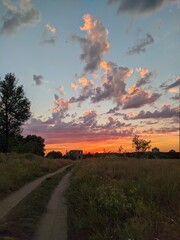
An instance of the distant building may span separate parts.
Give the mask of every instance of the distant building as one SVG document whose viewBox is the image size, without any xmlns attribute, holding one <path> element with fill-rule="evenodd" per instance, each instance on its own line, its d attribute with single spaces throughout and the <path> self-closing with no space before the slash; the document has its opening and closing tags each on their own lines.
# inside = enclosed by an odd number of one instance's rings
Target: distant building
<svg viewBox="0 0 180 240">
<path fill-rule="evenodd" d="M 156 147 L 152 149 L 152 152 L 155 153 L 159 153 L 161 151 Z"/>
<path fill-rule="evenodd" d="M 83 151 L 81 150 L 71 150 L 70 152 L 69 150 L 68 157 L 73 160 L 82 159 L 83 157 Z"/>
</svg>

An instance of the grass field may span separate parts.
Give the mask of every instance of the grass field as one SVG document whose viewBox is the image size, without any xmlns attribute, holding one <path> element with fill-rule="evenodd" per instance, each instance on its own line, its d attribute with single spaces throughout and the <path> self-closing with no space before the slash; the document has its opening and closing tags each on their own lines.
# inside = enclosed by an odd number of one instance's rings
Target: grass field
<svg viewBox="0 0 180 240">
<path fill-rule="evenodd" d="M 77 165 L 73 175 L 70 187 L 67 194 L 68 200 L 68 214 L 69 220 L 68 224 L 69 234 L 69 240 L 180 240 L 180 160 L 162 160 L 158 159 L 154 160 L 142 159 L 124 159 L 106 158 L 104 159 L 93 159 L 85 160 Z"/>
<path fill-rule="evenodd" d="M 72 161 L 62 159 L 58 160 L 42 158 L 35 155 L 29 154 L 4 154 L 0 153 L 0 200 L 12 192 L 16 190 L 26 183 L 38 177 L 50 172 L 57 170 L 57 169 L 70 163 Z"/>
</svg>

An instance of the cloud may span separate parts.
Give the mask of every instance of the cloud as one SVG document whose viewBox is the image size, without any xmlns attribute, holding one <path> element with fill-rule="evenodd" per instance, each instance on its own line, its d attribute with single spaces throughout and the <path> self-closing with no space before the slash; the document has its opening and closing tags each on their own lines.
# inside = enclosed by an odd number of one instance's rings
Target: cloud
<svg viewBox="0 0 180 240">
<path fill-rule="evenodd" d="M 172 100 L 180 100 L 180 98 L 179 94 L 174 95 L 176 96 L 171 97 Z"/>
<path fill-rule="evenodd" d="M 140 111 L 140 113 L 136 115 L 130 114 L 132 115 L 124 115 L 124 119 L 127 120 L 141 119 L 145 119 L 154 118 L 154 119 L 167 118 L 177 117 L 178 115 L 178 109 L 176 108 L 172 108 L 168 105 L 164 105 L 160 111 L 156 110 L 153 112 L 147 111 L 145 112 L 144 110 Z"/>
<path fill-rule="evenodd" d="M 91 97 L 94 93 L 94 91 L 93 84 L 94 84 L 92 80 L 87 80 L 86 78 L 86 81 L 81 79 L 80 81 L 82 85 L 82 88 L 81 88 L 79 97 L 75 98 L 76 97 L 72 97 L 70 100 L 71 103 L 79 102 L 80 103 L 86 100 Z M 83 81 L 83 85 L 82 83 Z"/>
<path fill-rule="evenodd" d="M 34 73 L 33 78 L 34 82 L 35 81 L 36 86 L 42 85 L 44 77 L 41 75 L 35 75 Z"/>
<path fill-rule="evenodd" d="M 84 112 L 83 116 L 76 118 L 74 117 L 70 122 L 64 122 L 62 118 L 60 117 L 59 112 L 53 112 L 52 116 L 48 120 L 44 121 L 40 119 L 31 118 L 30 120 L 25 123 L 24 128 L 23 135 L 33 134 L 40 135 L 46 139 L 46 144 L 54 143 L 63 144 L 68 143 L 69 146 L 72 143 L 78 143 L 82 145 L 85 142 L 94 142 L 98 143 L 100 141 L 116 140 L 122 137 L 130 137 L 133 133 L 133 127 L 129 128 L 130 124 L 121 123 L 118 119 L 108 118 L 108 121 L 103 124 L 98 124 L 97 120 L 98 114 L 95 110 L 92 110 Z"/>
<path fill-rule="evenodd" d="M 108 0 L 108 2 L 109 4 L 114 3 L 119 3 L 118 12 L 119 13 L 127 13 L 131 15 L 142 15 L 156 11 L 165 5 L 168 1 L 169 0 Z"/>
<path fill-rule="evenodd" d="M 128 124 L 128 125 L 119 121 L 118 119 L 113 119 L 112 117 L 108 117 L 108 121 L 105 125 L 101 126 L 106 129 L 107 127 L 107 129 L 110 128 L 118 128 L 125 127 L 126 125 L 126 127 L 131 125 L 132 124 Z"/>
<path fill-rule="evenodd" d="M 122 97 L 121 101 L 122 107 L 122 109 L 139 108 L 147 104 L 151 104 L 155 102 L 161 95 L 161 94 L 156 93 L 152 93 L 149 91 L 139 88 L 135 86 L 133 86 L 128 90 L 128 94 Z"/>
<path fill-rule="evenodd" d="M 83 27 L 79 27 L 81 31 L 86 31 L 87 33 L 87 37 L 85 38 L 80 37 L 76 35 L 73 36 L 74 39 L 78 40 L 82 48 L 83 53 L 81 55 L 81 60 L 85 61 L 86 65 L 85 64 L 84 71 L 85 73 L 89 72 L 92 73 L 99 68 L 99 65 L 103 58 L 105 54 L 109 51 L 110 45 L 109 41 L 107 40 L 108 32 L 108 31 L 101 22 L 100 20 L 96 19 L 94 20 L 92 15 L 88 14 L 87 14 L 83 16 L 84 23 Z"/>
<path fill-rule="evenodd" d="M 163 83 L 159 86 L 165 90 L 166 90 L 170 92 L 178 92 L 179 89 L 177 88 L 180 87 L 180 76 L 177 76 L 175 82 L 171 84 L 167 85 L 166 83 Z"/>
<path fill-rule="evenodd" d="M 78 84 L 74 83 L 71 83 L 71 87 L 75 90 L 79 89 L 78 88 Z"/>
<path fill-rule="evenodd" d="M 42 39 L 42 44 L 49 44 L 54 45 L 56 43 L 57 39 L 57 31 L 55 27 L 48 23 L 49 24 L 46 24 L 44 32 L 43 30 Z"/>
<path fill-rule="evenodd" d="M 154 38 L 149 34 L 145 34 L 147 35 L 143 38 L 139 39 L 137 43 L 131 48 L 129 48 L 129 50 L 127 52 L 128 55 L 140 54 L 146 51 L 146 47 L 149 45 L 150 45 L 154 42 Z"/>
<path fill-rule="evenodd" d="M 59 118 L 63 118 L 67 116 L 67 113 L 66 112 L 70 109 L 71 105 L 71 102 L 69 100 L 65 100 L 65 99 L 60 97 L 56 94 L 54 94 L 54 107 L 52 109 L 56 117 L 57 116 Z"/>
<path fill-rule="evenodd" d="M 19 0 L 18 4 L 16 5 L 9 0 L 3 0 L 3 4 L 6 8 L 7 10 L 5 14 L 2 19 L 2 22 L 0 32 L 2 34 L 9 34 L 16 33 L 16 31 L 23 27 L 28 26 L 35 26 L 40 20 L 40 12 L 35 9 L 31 0 Z"/>
<path fill-rule="evenodd" d="M 141 78 L 145 77 L 150 71 L 148 69 L 144 69 L 140 67 L 141 68 L 136 68 L 136 70 L 139 74 Z"/>
<path fill-rule="evenodd" d="M 136 86 L 139 87 L 146 84 L 150 82 L 150 78 L 153 76 L 152 72 L 149 72 L 146 74 L 141 78 L 137 80 Z"/>
<path fill-rule="evenodd" d="M 96 111 L 95 110 L 92 110 L 84 112 L 83 116 L 84 114 L 84 116 L 79 118 L 81 121 L 82 119 L 83 125 L 84 127 L 88 127 L 95 128 L 97 125 L 97 121 L 96 119 L 98 115 Z"/>
<path fill-rule="evenodd" d="M 126 93 L 126 89 L 125 91 L 126 84 L 124 81 L 133 74 L 133 69 L 130 69 L 126 67 L 119 67 L 115 64 L 111 62 L 104 62 L 102 66 L 102 63 L 101 65 L 105 70 L 106 74 L 106 78 L 107 77 L 102 86 L 103 87 L 97 87 L 95 90 L 94 96 L 92 96 L 91 101 L 94 103 L 101 102 L 99 101 L 105 100 L 109 100 L 111 99 L 116 102 L 119 103 L 119 102 L 121 95 L 127 94 Z"/>
<path fill-rule="evenodd" d="M 46 24 L 47 29 L 52 33 L 56 33 L 56 31 L 57 31 L 55 27 L 49 24 Z"/>
</svg>

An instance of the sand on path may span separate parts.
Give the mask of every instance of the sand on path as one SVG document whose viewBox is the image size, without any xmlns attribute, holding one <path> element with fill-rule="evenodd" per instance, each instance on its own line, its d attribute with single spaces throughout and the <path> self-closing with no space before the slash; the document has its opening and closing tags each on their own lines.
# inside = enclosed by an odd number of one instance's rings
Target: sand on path
<svg viewBox="0 0 180 240">
<path fill-rule="evenodd" d="M 13 193 L 9 196 L 1 201 L 0 202 L 0 220 L 11 210 L 22 200 L 30 193 L 41 184 L 44 180 L 57 174 L 62 172 L 69 167 L 73 165 L 71 164 L 66 166 L 65 166 L 52 173 L 50 173 L 38 178 L 35 180 L 27 184 L 23 187 L 17 191 Z"/>
<path fill-rule="evenodd" d="M 66 189 L 68 188 L 71 174 L 72 170 L 63 177 L 59 183 L 59 184 L 55 189 L 47 206 L 47 212 L 43 215 L 38 229 L 35 235 L 35 240 L 67 240 L 67 208 L 65 194 Z"/>
</svg>

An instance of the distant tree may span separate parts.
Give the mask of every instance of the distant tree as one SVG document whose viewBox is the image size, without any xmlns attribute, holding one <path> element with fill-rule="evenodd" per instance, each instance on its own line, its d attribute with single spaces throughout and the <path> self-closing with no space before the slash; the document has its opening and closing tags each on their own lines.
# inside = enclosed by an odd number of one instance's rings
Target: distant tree
<svg viewBox="0 0 180 240">
<path fill-rule="evenodd" d="M 177 152 L 173 149 L 172 149 L 168 152 L 170 153 L 174 153 Z"/>
<path fill-rule="evenodd" d="M 139 139 L 139 136 L 137 135 L 135 135 L 132 141 L 133 147 L 135 147 L 137 153 L 138 152 L 145 152 L 149 149 L 150 149 L 151 146 L 150 145 L 151 141 L 147 141 L 143 139 Z"/>
<path fill-rule="evenodd" d="M 55 159 L 58 158 L 62 158 L 62 153 L 59 151 L 55 152 L 57 151 L 53 151 L 49 152 L 46 156 L 47 158 L 51 158 Z"/>
<path fill-rule="evenodd" d="M 10 136 L 16 136 L 20 134 L 21 130 L 21 126 L 25 121 L 29 119 L 30 115 L 30 103 L 28 99 L 26 98 L 24 93 L 23 86 L 17 86 L 17 81 L 15 75 L 11 73 L 7 73 L 9 74 L 6 74 L 4 80 L 0 81 L 0 133 L 3 140 L 3 142 L 2 151 L 7 152 L 10 150 L 9 147 L 9 140 Z"/>
<path fill-rule="evenodd" d="M 123 147 L 121 146 L 119 147 L 118 148 L 118 152 L 121 153 L 124 151 Z"/>
</svg>

